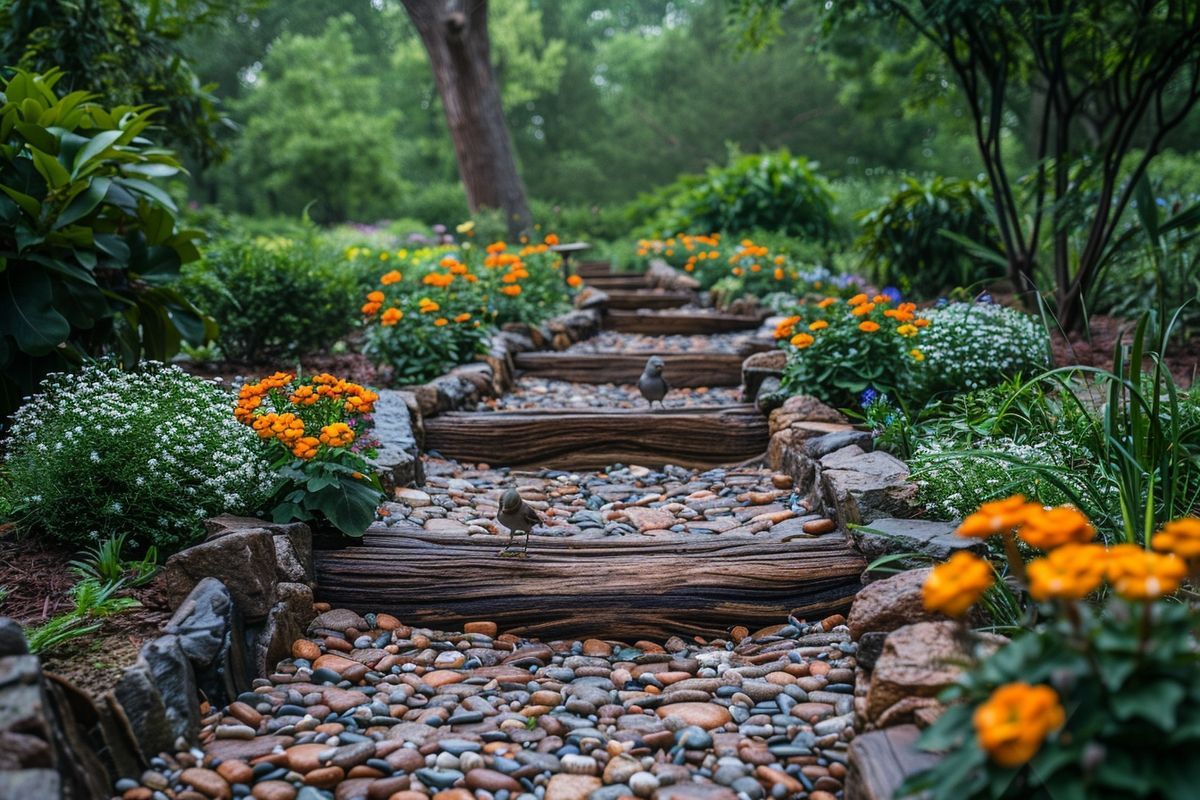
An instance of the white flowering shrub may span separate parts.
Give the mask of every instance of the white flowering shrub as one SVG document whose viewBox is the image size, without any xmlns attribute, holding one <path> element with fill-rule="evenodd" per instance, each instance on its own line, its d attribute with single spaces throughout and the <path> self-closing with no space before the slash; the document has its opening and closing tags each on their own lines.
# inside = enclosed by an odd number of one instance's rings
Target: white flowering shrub
<svg viewBox="0 0 1200 800">
<path fill-rule="evenodd" d="M 87 366 L 80 373 L 50 375 L 38 393 L 17 412 L 6 442 L 8 473 L 17 507 L 14 516 L 21 529 L 70 544 L 92 543 L 123 532 L 131 544 L 142 547 L 152 544 L 170 550 L 188 544 L 202 533 L 202 519 L 216 514 L 253 512 L 276 480 L 253 431 L 233 419 L 233 396 L 216 385 L 191 376 L 176 367 L 150 364 L 131 374 L 106 366 Z"/>
<path fill-rule="evenodd" d="M 960 302 L 929 310 L 926 314 L 931 323 L 921 334 L 920 348 L 925 357 L 920 379 L 923 392 L 928 395 L 946 391 L 959 393 L 991 386 L 1017 374 L 1028 376 L 1042 372 L 1050 366 L 1049 339 L 1043 327 L 1034 317 L 1001 305 L 983 302 L 965 303 Z"/>
</svg>

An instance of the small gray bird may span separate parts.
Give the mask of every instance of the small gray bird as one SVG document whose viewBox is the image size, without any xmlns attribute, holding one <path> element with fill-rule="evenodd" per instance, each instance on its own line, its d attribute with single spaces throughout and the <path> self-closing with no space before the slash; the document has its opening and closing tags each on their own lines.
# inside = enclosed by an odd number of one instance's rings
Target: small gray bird
<svg viewBox="0 0 1200 800">
<path fill-rule="evenodd" d="M 659 402 L 661 407 L 666 408 L 663 400 L 669 390 L 669 386 L 663 375 L 664 363 L 661 357 L 656 355 L 649 358 L 637 384 L 642 395 L 648 402 L 652 408 L 655 401 Z"/>
<path fill-rule="evenodd" d="M 527 557 L 530 533 L 533 527 L 542 522 L 540 515 L 531 507 L 524 502 L 516 488 L 509 488 L 502 495 L 499 512 L 496 517 L 496 521 L 508 529 L 510 536 L 505 548 L 498 554 L 502 557 Z M 518 553 L 513 548 L 515 534 L 519 532 L 525 533 L 525 545 L 523 551 Z"/>
</svg>

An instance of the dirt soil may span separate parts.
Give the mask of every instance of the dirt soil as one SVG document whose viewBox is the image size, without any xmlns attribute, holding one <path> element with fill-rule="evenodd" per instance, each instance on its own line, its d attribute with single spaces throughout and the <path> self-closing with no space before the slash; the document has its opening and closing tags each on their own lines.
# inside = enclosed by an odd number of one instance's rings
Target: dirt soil
<svg viewBox="0 0 1200 800">
<path fill-rule="evenodd" d="M 79 687 L 98 697 L 113 687 L 126 667 L 134 663 L 143 643 L 159 634 L 172 614 L 159 578 L 147 585 L 125 593 L 142 603 L 142 607 L 104 619 L 99 630 L 66 642 L 54 650 L 42 654 L 45 669 L 63 676 Z M 7 588 L 8 594 L 0 604 L 0 615 L 12 617 L 27 628 L 39 626 L 56 614 L 69 610 L 73 604 L 68 593 L 76 578 L 69 568 L 69 562 L 79 554 L 67 548 L 38 542 L 32 539 L 20 539 L 0 526 L 0 586 Z"/>
<path fill-rule="evenodd" d="M 346 353 L 342 354 L 317 354 L 300 358 L 298 364 L 295 359 L 286 359 L 252 362 L 224 361 L 204 363 L 188 361 L 179 362 L 180 367 L 191 374 L 206 378 L 222 378 L 227 384 L 239 378 L 256 379 L 272 374 L 277 371 L 298 371 L 302 374 L 309 375 L 325 372 L 367 386 L 376 387 L 387 384 L 387 376 L 380 374 L 379 370 L 361 353 Z"/>
<path fill-rule="evenodd" d="M 1077 364 L 1111 370 L 1114 348 L 1118 341 L 1131 339 L 1136 327 L 1137 321 L 1105 316 L 1091 316 L 1089 320 L 1089 329 L 1086 335 L 1082 332 L 1074 332 L 1065 337 L 1057 331 L 1052 337 L 1052 348 L 1056 367 Z M 1175 341 L 1168 347 L 1165 362 L 1179 385 L 1186 388 L 1192 385 L 1200 366 L 1200 334 L 1185 341 Z"/>
</svg>

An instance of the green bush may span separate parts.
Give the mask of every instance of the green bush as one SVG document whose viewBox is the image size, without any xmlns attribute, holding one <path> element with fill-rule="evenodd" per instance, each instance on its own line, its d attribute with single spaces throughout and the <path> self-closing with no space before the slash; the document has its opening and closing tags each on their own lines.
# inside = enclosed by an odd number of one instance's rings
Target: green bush
<svg viewBox="0 0 1200 800">
<path fill-rule="evenodd" d="M 252 513 L 276 479 L 262 455 L 255 433 L 233 419 L 233 397 L 216 385 L 187 375 L 177 368 L 150 363 L 132 373 L 108 366 L 88 365 L 78 374 L 56 374 L 47 379 L 40 392 L 18 411 L 6 443 L 8 473 L 18 505 L 13 516 L 20 529 L 75 546 L 95 544 L 117 534 L 128 533 L 130 547 L 172 549 L 188 544 L 202 534 L 202 519 L 219 513 Z"/>
<path fill-rule="evenodd" d="M 925 356 L 919 387 L 926 396 L 944 392 L 955 393 L 979 389 L 998 384 L 1008 378 L 1018 375 L 1029 377 L 1040 373 L 1050 366 L 1049 340 L 1044 327 L 1033 317 L 1006 306 L 984 302 L 958 302 L 931 309 L 926 315 L 930 323 L 921 336 L 921 349 Z"/>
<path fill-rule="evenodd" d="M 470 216 L 465 191 L 461 183 L 456 182 L 438 182 L 414 185 L 404 195 L 394 213 L 396 217 L 402 216 L 422 221 L 428 225 L 441 224 L 453 229 L 455 225 L 465 220 Z"/>
<path fill-rule="evenodd" d="M 534 199 L 531 204 L 532 215 L 543 233 L 555 232 L 563 242 L 582 241 L 591 243 L 614 242 L 626 238 L 630 233 L 630 224 L 622 208 L 610 206 L 553 203 Z M 592 252 L 582 254 L 584 258 L 594 257 Z"/>
<path fill-rule="evenodd" d="M 988 216 L 986 191 L 976 182 L 949 179 L 938 176 L 924 182 L 906 177 L 904 186 L 889 197 L 882 206 L 861 216 L 862 232 L 855 244 L 879 285 L 893 285 L 916 297 L 936 297 L 955 287 L 964 287 L 1001 277 L 1004 271 L 1002 266 L 972 253 L 971 248 L 945 235 L 943 231 L 971 241 L 983 248 L 995 250 L 999 247 L 995 230 Z"/>
<path fill-rule="evenodd" d="M 182 293 L 219 324 L 218 342 L 224 355 L 229 359 L 255 361 L 284 356 L 296 356 L 317 350 L 325 350 L 353 329 L 358 303 L 359 282 L 355 272 L 316 239 L 296 240 L 282 237 L 249 239 L 236 236 L 218 241 L 207 247 L 202 260 L 186 268 L 179 285 Z"/>
<path fill-rule="evenodd" d="M 127 366 L 144 357 L 164 359 L 177 353 L 183 339 L 198 347 L 212 332 L 201 317 L 170 285 L 182 264 L 198 257 L 193 241 L 201 233 L 177 228 L 175 204 L 155 181 L 181 172 L 174 154 L 152 145 L 145 139 L 156 110 L 142 107 L 101 108 L 83 91 L 59 97 L 53 89 L 63 73 L 55 70 L 41 76 L 17 70 L 0 91 L 0 239 L 0 419 L 7 415 L 51 371 L 63 369 L 88 357 L 113 352 Z"/>
<path fill-rule="evenodd" d="M 683 232 L 721 232 L 738 235 L 759 229 L 823 242 L 835 237 L 833 197 L 827 184 L 816 172 L 817 164 L 795 157 L 784 150 L 771 154 L 738 156 L 725 168 L 710 168 L 703 176 L 683 175 L 673 183 L 640 197 L 628 208 L 627 213 L 648 235 L 672 235 Z"/>
</svg>

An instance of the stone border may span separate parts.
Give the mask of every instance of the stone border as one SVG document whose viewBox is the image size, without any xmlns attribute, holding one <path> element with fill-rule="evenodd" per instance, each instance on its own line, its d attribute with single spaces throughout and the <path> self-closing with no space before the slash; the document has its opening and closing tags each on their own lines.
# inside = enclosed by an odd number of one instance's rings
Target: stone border
<svg viewBox="0 0 1200 800">
<path fill-rule="evenodd" d="M 291 642 L 303 636 L 314 615 L 311 531 L 303 524 L 275 525 L 255 519 L 224 516 L 207 521 L 205 540 L 170 557 L 162 569 L 166 592 L 176 611 L 159 636 L 144 644 L 135 663 L 127 668 L 113 689 L 97 700 L 59 676 L 43 672 L 37 656 L 29 655 L 21 629 L 12 620 L 0 619 L 0 797 L 73 798 L 110 797 L 117 778 L 140 774 L 157 754 L 196 747 L 203 719 L 210 707 L 222 707 L 251 690 L 254 682 L 290 654 Z"/>
</svg>

